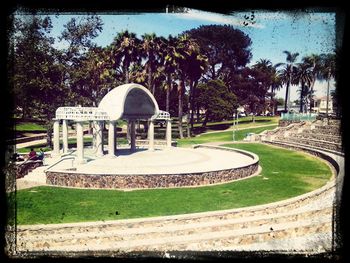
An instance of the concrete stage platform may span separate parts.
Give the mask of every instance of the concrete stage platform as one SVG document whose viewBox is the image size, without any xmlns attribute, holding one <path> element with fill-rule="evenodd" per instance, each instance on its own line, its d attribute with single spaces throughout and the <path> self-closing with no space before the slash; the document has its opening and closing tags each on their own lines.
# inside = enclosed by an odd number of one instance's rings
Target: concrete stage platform
<svg viewBox="0 0 350 263">
<path fill-rule="evenodd" d="M 113 157 L 107 155 L 97 158 L 93 155 L 92 149 L 86 149 L 86 163 L 71 167 L 68 161 L 50 169 L 47 173 L 47 184 L 77 187 L 100 188 L 142 188 L 175 187 L 213 184 L 225 182 L 246 177 L 253 174 L 257 171 L 259 159 L 255 154 L 245 151 L 235 149 L 213 146 L 198 146 L 195 148 L 177 148 L 175 147 L 160 149 L 151 152 L 146 149 L 139 149 L 132 153 L 129 149 L 118 149 L 117 156 Z"/>
<path fill-rule="evenodd" d="M 93 159 L 86 163 L 77 167 L 77 172 L 96 174 L 145 174 L 190 173 L 204 172 L 211 171 L 242 167 L 251 164 L 253 161 L 252 157 L 233 151 L 225 151 L 217 149 L 200 148 L 194 149 L 178 148 L 174 148 L 168 149 L 158 149 L 152 152 L 145 149 L 140 149 L 135 152 L 131 153 L 129 149 L 124 149 L 118 150 L 117 157 L 104 156 L 97 159 Z"/>
</svg>

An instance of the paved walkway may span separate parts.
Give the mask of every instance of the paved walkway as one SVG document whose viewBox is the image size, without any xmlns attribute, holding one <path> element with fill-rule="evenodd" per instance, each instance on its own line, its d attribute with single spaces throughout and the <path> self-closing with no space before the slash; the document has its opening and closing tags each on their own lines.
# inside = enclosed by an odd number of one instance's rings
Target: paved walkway
<svg viewBox="0 0 350 263">
<path fill-rule="evenodd" d="M 37 145 L 40 144 L 46 144 L 47 140 L 48 139 L 43 139 L 39 140 L 36 140 L 24 143 L 22 143 L 16 144 L 16 148 L 18 149 L 19 148 L 24 148 Z M 92 135 L 84 135 L 85 138 L 92 137 Z M 67 138 L 76 138 L 76 136 L 70 136 Z"/>
<path fill-rule="evenodd" d="M 234 131 L 249 129 L 265 127 L 269 127 L 278 125 L 277 123 L 275 124 L 261 125 L 255 126 L 251 126 L 239 128 L 233 129 L 234 128 L 230 128 L 223 130 L 217 131 L 213 131 L 207 132 L 197 135 L 198 136 L 206 134 L 217 133 L 229 131 L 231 131 L 236 130 Z"/>
<path fill-rule="evenodd" d="M 42 139 L 40 140 L 36 140 L 28 142 L 16 144 L 16 148 L 18 149 L 20 148 L 24 148 L 40 144 L 44 144 L 48 141 L 46 139 Z"/>
</svg>

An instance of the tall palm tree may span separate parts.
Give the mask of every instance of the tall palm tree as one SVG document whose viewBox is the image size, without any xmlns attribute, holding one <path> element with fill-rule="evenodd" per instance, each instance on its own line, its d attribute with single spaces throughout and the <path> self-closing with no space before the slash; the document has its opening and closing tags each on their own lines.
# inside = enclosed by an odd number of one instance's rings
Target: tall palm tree
<svg viewBox="0 0 350 263">
<path fill-rule="evenodd" d="M 332 53 L 328 53 L 330 54 L 323 54 L 321 55 L 322 59 L 322 63 L 321 72 L 322 79 L 327 81 L 327 92 L 326 111 L 326 115 L 327 121 L 329 124 L 328 112 L 328 108 L 330 92 L 330 80 L 335 77 L 336 65 L 336 55 Z"/>
<path fill-rule="evenodd" d="M 321 67 L 322 65 L 321 56 L 316 54 L 311 54 L 311 55 L 303 57 L 302 60 L 302 62 L 308 65 L 309 65 L 311 73 L 311 81 L 309 93 L 312 94 L 310 98 L 309 96 L 310 104 L 310 113 L 312 109 L 312 107 L 311 100 L 314 93 L 314 87 L 316 80 L 321 80 Z"/>
<path fill-rule="evenodd" d="M 160 51 L 161 43 L 161 38 L 157 37 L 154 33 L 150 34 L 146 34 L 142 35 L 141 52 L 142 55 L 144 59 L 147 59 L 145 66 L 147 77 L 147 85 L 149 89 L 152 93 L 154 96 L 155 91 L 155 87 L 153 81 L 154 77 L 153 74 L 156 69 L 157 66 L 159 66 Z"/>
<path fill-rule="evenodd" d="M 302 113 L 304 112 L 304 99 L 306 88 L 311 86 L 312 78 L 312 73 L 310 68 L 308 64 L 304 63 L 298 63 L 297 66 L 293 81 L 294 84 L 299 84 L 301 85 L 300 92 L 300 107 L 299 112 Z"/>
<path fill-rule="evenodd" d="M 272 114 L 273 116 L 275 113 L 275 100 L 274 102 L 275 91 L 279 89 L 281 86 L 281 81 L 277 73 L 276 66 L 274 66 L 270 60 L 266 59 L 259 59 L 261 60 L 257 61 L 255 65 L 253 65 L 253 68 L 258 69 L 266 74 L 267 76 L 266 82 L 268 86 L 266 89 L 271 88 L 270 98 L 271 102 Z"/>
<path fill-rule="evenodd" d="M 309 106 L 310 112 L 311 114 L 312 107 L 312 103 L 314 99 L 315 93 L 314 89 L 309 86 L 305 86 L 304 90 L 303 99 L 304 97 L 305 108 L 304 108 L 306 112 L 307 106 L 308 102 L 310 104 Z"/>
<path fill-rule="evenodd" d="M 186 34 L 179 35 L 177 48 L 178 52 L 178 73 L 180 78 L 180 82 L 178 87 L 179 103 L 179 123 L 182 124 L 182 97 L 184 93 L 186 84 L 187 82 L 189 89 L 189 105 L 188 110 L 192 110 L 191 117 L 190 116 L 191 124 L 192 129 L 193 127 L 193 120 L 194 106 L 193 108 L 194 100 L 194 91 L 203 72 L 205 71 L 207 63 L 207 58 L 200 54 L 200 48 L 197 42 Z M 188 129 L 187 135 L 190 136 L 190 132 Z M 181 137 L 181 132 L 183 132 L 179 130 Z M 179 124 L 179 128 L 181 125 Z"/>
<path fill-rule="evenodd" d="M 180 55 L 178 55 L 177 46 L 177 38 L 175 38 L 170 35 L 169 35 L 168 39 L 163 40 L 163 45 L 162 47 L 164 60 L 163 64 L 164 66 L 164 70 L 166 77 L 166 111 L 169 112 L 170 106 L 170 93 L 172 89 L 174 81 L 175 73 L 177 69 L 178 65 L 177 57 Z"/>
<path fill-rule="evenodd" d="M 141 58 L 139 54 L 140 46 L 140 40 L 137 38 L 135 33 L 131 33 L 126 30 L 119 33 L 118 34 L 112 43 L 112 54 L 115 58 L 115 66 L 117 71 L 120 66 L 121 70 L 119 69 L 119 74 L 121 74 L 123 79 L 125 83 L 129 83 L 130 79 L 130 67 L 132 63 L 140 62 Z"/>
<path fill-rule="evenodd" d="M 286 54 L 286 63 L 280 63 L 276 64 L 276 67 L 284 66 L 280 72 L 280 76 L 283 82 L 286 86 L 285 107 L 285 112 L 289 111 L 290 109 L 290 87 L 292 83 L 294 72 L 295 74 L 295 64 L 296 60 L 299 55 L 299 53 L 292 53 L 288 51 L 284 51 L 282 52 Z"/>
</svg>

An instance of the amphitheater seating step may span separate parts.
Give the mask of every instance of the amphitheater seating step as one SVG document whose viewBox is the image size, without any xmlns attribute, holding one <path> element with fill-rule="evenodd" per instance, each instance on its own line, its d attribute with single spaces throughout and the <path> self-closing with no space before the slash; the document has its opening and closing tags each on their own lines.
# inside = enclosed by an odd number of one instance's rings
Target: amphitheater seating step
<svg viewBox="0 0 350 263">
<path fill-rule="evenodd" d="M 153 250 L 218 250 L 234 246 L 241 246 L 274 240 L 285 240 L 304 235 L 323 234 L 328 235 L 332 228 L 333 203 L 332 199 L 333 187 L 328 188 L 311 198 L 297 199 L 276 205 L 266 205 L 247 208 L 186 215 L 153 218 L 121 220 L 106 222 L 83 223 L 29 226 L 17 226 L 17 242 L 19 251 L 71 251 L 98 250 L 138 251 Z"/>
</svg>

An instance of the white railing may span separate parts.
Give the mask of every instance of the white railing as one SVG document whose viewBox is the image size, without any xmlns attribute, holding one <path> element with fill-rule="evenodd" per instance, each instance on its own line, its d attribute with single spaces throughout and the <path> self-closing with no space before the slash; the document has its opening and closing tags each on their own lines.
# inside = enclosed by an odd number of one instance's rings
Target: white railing
<svg viewBox="0 0 350 263">
<path fill-rule="evenodd" d="M 298 121 L 314 121 L 316 118 L 317 114 L 311 113 L 282 113 L 281 116 L 281 120 Z"/>
<path fill-rule="evenodd" d="M 86 120 L 109 120 L 109 117 L 107 113 L 96 107 L 59 107 L 56 111 L 56 119 L 77 120 L 83 121 Z"/>
<path fill-rule="evenodd" d="M 65 157 L 64 157 L 54 163 L 44 170 L 44 172 L 46 172 L 50 169 L 63 161 L 71 159 L 73 159 L 74 161 L 75 157 L 73 156 L 67 156 Z M 73 161 L 71 166 L 72 168 L 73 166 Z"/>
<path fill-rule="evenodd" d="M 170 113 L 169 113 L 165 111 L 159 110 L 159 114 L 153 119 L 162 120 L 170 120 Z"/>
</svg>

